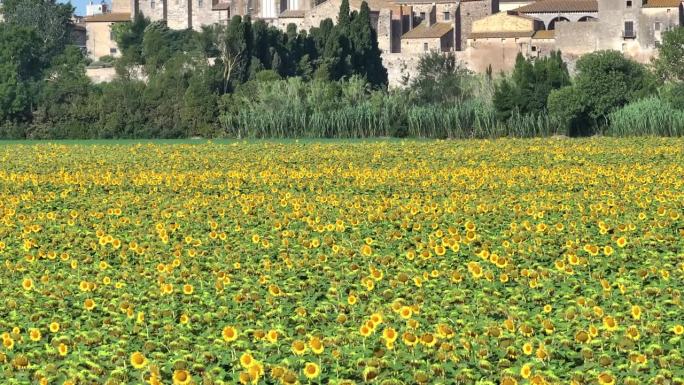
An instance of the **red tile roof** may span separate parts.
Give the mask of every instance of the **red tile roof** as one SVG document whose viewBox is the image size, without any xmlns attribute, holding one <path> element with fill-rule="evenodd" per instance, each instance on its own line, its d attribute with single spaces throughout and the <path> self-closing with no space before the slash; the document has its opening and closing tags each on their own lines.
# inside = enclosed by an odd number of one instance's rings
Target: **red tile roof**
<svg viewBox="0 0 684 385">
<path fill-rule="evenodd" d="M 452 23 L 436 23 L 429 27 L 428 28 L 427 23 L 424 22 L 419 25 L 413 29 L 404 34 L 401 38 L 404 39 L 412 39 L 435 38 L 440 38 L 450 32 L 454 28 Z"/>
<path fill-rule="evenodd" d="M 131 21 L 131 13 L 106 13 L 104 14 L 96 15 L 87 17 L 83 20 L 87 23 L 102 22 L 118 22 Z"/>
<path fill-rule="evenodd" d="M 648 0 L 646 4 L 643 5 L 643 8 L 676 8 L 680 6 L 682 2 L 681 0 Z"/>
<path fill-rule="evenodd" d="M 598 2 L 595 0 L 541 0 L 534 3 L 515 9 L 514 12 L 525 13 L 546 13 L 569 12 L 598 12 Z"/>
</svg>

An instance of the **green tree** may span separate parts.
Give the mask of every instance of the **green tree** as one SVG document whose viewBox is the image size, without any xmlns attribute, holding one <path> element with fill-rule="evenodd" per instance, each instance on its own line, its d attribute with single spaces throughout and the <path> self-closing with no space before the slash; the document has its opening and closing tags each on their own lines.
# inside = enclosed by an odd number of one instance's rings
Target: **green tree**
<svg viewBox="0 0 684 385">
<path fill-rule="evenodd" d="M 653 60 L 653 64 L 656 74 L 661 80 L 668 81 L 684 81 L 684 27 L 678 27 L 664 32 L 662 42 L 659 48 L 657 57 Z"/>
<path fill-rule="evenodd" d="M 26 121 L 30 120 L 36 87 L 36 83 L 42 74 L 41 55 L 39 48 L 41 41 L 35 30 L 0 22 L 0 122 L 11 121 Z"/>
<path fill-rule="evenodd" d="M 120 59 L 119 57 L 117 71 L 132 65 L 141 65 L 145 64 L 143 54 L 143 43 L 146 29 L 150 24 L 150 20 L 144 17 L 142 13 L 137 13 L 132 22 L 117 23 L 112 26 L 112 31 L 118 47 L 121 53 Z"/>
<path fill-rule="evenodd" d="M 515 66 L 510 78 L 502 80 L 495 88 L 493 102 L 496 109 L 498 118 L 503 121 L 508 120 L 513 114 L 517 113 L 525 115 L 530 114 L 538 114 L 546 110 L 548 97 L 551 91 L 566 86 L 570 84 L 570 77 L 566 65 L 563 61 L 560 52 L 556 51 L 551 53 L 548 57 L 538 58 L 533 60 L 524 58 L 522 54 L 518 54 Z"/>
<path fill-rule="evenodd" d="M 361 4 L 360 12 L 353 19 L 349 30 L 351 47 L 352 51 L 351 58 L 353 73 L 362 75 L 367 79 L 369 83 L 375 86 L 385 86 L 388 81 L 388 74 L 382 63 L 381 52 L 378 46 L 377 36 L 377 32 L 372 28 L 370 14 L 370 8 L 364 0 Z"/>
<path fill-rule="evenodd" d="M 590 117 L 599 124 L 603 124 L 609 113 L 616 109 L 621 107 L 630 102 L 653 93 L 655 89 L 655 80 L 651 73 L 642 65 L 632 60 L 626 58 L 618 51 L 599 51 L 584 56 L 578 60 L 577 65 L 578 74 L 574 85 L 585 100 L 585 104 Z"/>
<path fill-rule="evenodd" d="M 53 58 L 59 55 L 69 43 L 73 27 L 72 18 L 74 8 L 69 4 L 59 4 L 54 0 L 4 0 L 3 5 L 3 11 L 5 22 L 13 26 L 25 28 L 34 30 L 39 37 L 39 41 L 34 48 L 40 55 L 40 60 L 47 67 Z"/>
<path fill-rule="evenodd" d="M 577 75 L 573 85 L 565 87 L 549 95 L 548 101 L 550 113 L 558 119 L 566 124 L 571 135 L 589 135 L 599 131 L 608 124 L 609 114 L 631 102 L 655 93 L 655 77 L 642 65 L 632 60 L 626 58 L 618 51 L 599 51 L 584 56 L 577 61 Z"/>
<path fill-rule="evenodd" d="M 33 125 L 30 136 L 36 138 L 88 138 L 94 135 L 92 131 L 97 121 L 96 113 L 89 109 L 90 105 L 88 101 L 93 91 L 91 82 L 85 72 L 85 59 L 81 51 L 77 47 L 71 46 L 65 49 L 63 53 L 54 59 L 54 63 L 46 72 L 45 80 L 39 96 L 36 110 L 33 117 Z"/>
<path fill-rule="evenodd" d="M 416 101 L 420 104 L 432 104 L 453 103 L 458 102 L 468 97 L 467 90 L 467 81 L 471 76 L 471 72 L 464 67 L 457 59 L 454 53 L 445 54 L 437 52 L 432 52 L 421 56 L 417 69 L 418 75 L 411 81 L 410 92 L 414 93 Z"/>
</svg>

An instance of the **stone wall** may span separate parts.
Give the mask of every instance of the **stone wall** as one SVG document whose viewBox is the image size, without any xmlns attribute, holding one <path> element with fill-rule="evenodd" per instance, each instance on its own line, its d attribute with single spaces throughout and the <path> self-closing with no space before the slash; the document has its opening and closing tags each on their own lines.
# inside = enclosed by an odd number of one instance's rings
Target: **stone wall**
<svg viewBox="0 0 684 385">
<path fill-rule="evenodd" d="M 528 37 L 522 38 L 487 38 L 472 40 L 468 40 L 468 47 L 463 54 L 463 60 L 466 66 L 471 70 L 478 73 L 485 73 L 490 65 L 494 73 L 510 71 L 514 67 L 517 54 L 521 53 L 527 57 L 530 57 L 530 48 L 532 44 L 532 39 Z"/>
<path fill-rule="evenodd" d="M 152 21 L 156 21 L 165 20 L 165 15 L 166 13 L 164 7 L 166 1 L 176 1 L 174 0 L 136 0 L 138 10 L 142 13 Z"/>
<path fill-rule="evenodd" d="M 388 79 L 389 87 L 392 88 L 402 87 L 403 85 L 402 81 L 405 79 L 409 80 L 415 78 L 419 61 L 419 56 L 409 56 L 397 53 L 384 53 L 382 56 L 383 64 L 388 72 Z"/>
<path fill-rule="evenodd" d="M 427 53 L 431 51 L 442 51 L 442 39 L 438 37 L 436 38 L 422 38 L 402 39 L 401 46 L 401 54 L 407 55 L 411 55 L 420 56 Z"/>
<path fill-rule="evenodd" d="M 378 14 L 377 22 L 376 27 L 377 37 L 379 49 L 383 52 L 391 52 L 392 40 L 392 9 L 382 9 Z"/>
<path fill-rule="evenodd" d="M 192 0 L 167 0 L 167 9 L 166 13 L 167 17 L 167 26 L 172 29 L 185 29 L 190 27 L 192 22 L 189 11 L 192 6 Z"/>
<path fill-rule="evenodd" d="M 473 22 L 498 12 L 498 0 L 465 0 L 460 3 L 457 14 L 457 23 L 461 28 L 457 28 L 456 37 L 457 43 L 456 48 L 459 50 L 464 50 L 467 46 L 468 38 L 472 30 Z"/>
</svg>

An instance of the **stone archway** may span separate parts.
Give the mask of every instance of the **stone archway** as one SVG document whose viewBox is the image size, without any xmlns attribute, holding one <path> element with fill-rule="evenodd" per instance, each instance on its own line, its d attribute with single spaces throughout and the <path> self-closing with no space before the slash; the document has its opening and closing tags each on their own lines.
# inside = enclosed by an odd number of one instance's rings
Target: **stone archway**
<svg viewBox="0 0 684 385">
<path fill-rule="evenodd" d="M 555 30 L 555 24 L 558 22 L 567 22 L 571 21 L 567 18 L 562 16 L 559 16 L 554 18 L 548 23 L 547 30 Z"/>
<path fill-rule="evenodd" d="M 587 22 L 598 21 L 598 18 L 591 16 L 584 16 L 580 18 L 579 17 L 578 22 Z"/>
</svg>

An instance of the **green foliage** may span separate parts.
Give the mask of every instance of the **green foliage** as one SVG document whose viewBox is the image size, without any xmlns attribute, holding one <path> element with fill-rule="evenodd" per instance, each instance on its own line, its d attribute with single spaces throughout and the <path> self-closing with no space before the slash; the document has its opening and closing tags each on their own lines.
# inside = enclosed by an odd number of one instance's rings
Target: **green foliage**
<svg viewBox="0 0 684 385">
<path fill-rule="evenodd" d="M 48 66 L 54 57 L 58 56 L 69 43 L 73 26 L 71 18 L 73 13 L 73 7 L 69 4 L 59 4 L 54 0 L 5 0 L 2 5 L 5 22 L 11 26 L 33 30 L 40 38 L 40 42 L 34 42 L 32 47 L 38 54 L 40 60 L 44 66 Z"/>
<path fill-rule="evenodd" d="M 598 122 L 603 122 L 611 112 L 623 106 L 629 102 L 636 100 L 655 91 L 655 83 L 653 77 L 644 66 L 632 60 L 626 58 L 618 51 L 600 51 L 582 57 L 577 63 L 578 74 L 574 86 L 582 96 L 590 118 Z"/>
<path fill-rule="evenodd" d="M 111 27 L 116 42 L 121 55 L 117 63 L 117 72 L 120 74 L 126 74 L 128 66 L 145 64 L 143 57 L 143 44 L 145 32 L 147 28 L 150 24 L 150 20 L 144 17 L 142 13 L 137 13 L 132 22 L 120 23 L 116 23 Z"/>
<path fill-rule="evenodd" d="M 418 66 L 416 79 L 412 79 L 410 87 L 413 91 L 416 102 L 420 104 L 428 104 L 457 103 L 469 97 L 467 82 L 472 76 L 471 72 L 459 63 L 454 53 L 446 53 L 432 52 L 421 56 Z"/>
<path fill-rule="evenodd" d="M 34 96 L 34 89 L 41 73 L 41 53 L 36 49 L 41 43 L 40 39 L 34 30 L 5 23 L 0 23 L 0 122 L 17 122 L 29 120 Z"/>
<path fill-rule="evenodd" d="M 684 81 L 684 27 L 677 27 L 663 32 L 661 45 L 658 50 L 658 56 L 654 59 L 653 64 L 656 75 L 662 80 L 667 81 Z"/>
<path fill-rule="evenodd" d="M 600 51 L 583 56 L 577 63 L 578 74 L 573 85 L 549 96 L 549 107 L 551 114 L 565 123 L 571 135 L 590 135 L 597 132 L 609 124 L 609 115 L 628 103 L 649 95 L 655 93 L 655 78 L 644 66 L 624 57 L 619 51 Z"/>
<path fill-rule="evenodd" d="M 500 120 L 507 120 L 517 113 L 525 115 L 532 114 L 540 114 L 546 110 L 548 97 L 551 91 L 570 84 L 570 77 L 566 65 L 563 61 L 560 52 L 556 51 L 551 53 L 548 57 L 533 59 L 525 59 L 522 55 L 518 54 L 513 72 L 510 78 L 503 79 L 496 87 L 494 95 L 493 102 Z"/>
<path fill-rule="evenodd" d="M 670 83 L 663 86 L 660 90 L 660 96 L 664 102 L 668 103 L 672 107 L 680 110 L 684 110 L 684 82 L 678 82 L 676 83 Z"/>
<path fill-rule="evenodd" d="M 609 119 L 610 123 L 605 132 L 606 135 L 617 136 L 684 136 L 684 111 L 675 108 L 668 103 L 657 97 L 648 97 L 629 104 L 623 108 L 610 114 Z"/>
</svg>

